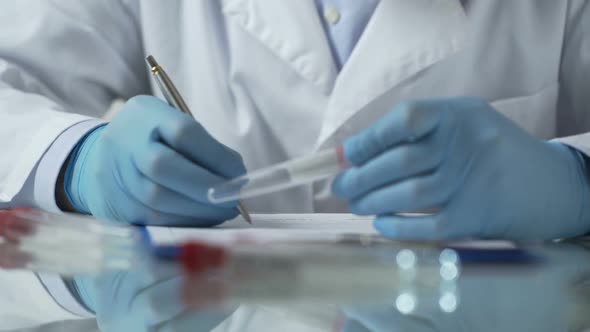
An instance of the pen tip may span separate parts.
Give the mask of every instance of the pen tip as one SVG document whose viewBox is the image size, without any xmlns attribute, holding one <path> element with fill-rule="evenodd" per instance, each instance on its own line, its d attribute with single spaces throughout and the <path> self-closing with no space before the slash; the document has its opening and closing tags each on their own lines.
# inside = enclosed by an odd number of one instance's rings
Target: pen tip
<svg viewBox="0 0 590 332">
<path fill-rule="evenodd" d="M 242 215 L 244 219 L 245 219 L 247 223 L 252 224 L 252 220 L 251 217 L 248 212 L 244 211 L 243 211 Z"/>
<path fill-rule="evenodd" d="M 157 61 L 155 59 L 152 55 L 150 55 L 146 57 L 146 61 L 150 67 L 151 68 L 157 67 L 158 65 Z"/>
<path fill-rule="evenodd" d="M 243 218 L 247 223 L 252 224 L 252 220 L 250 215 L 241 202 L 238 206 L 238 209 Z"/>
</svg>

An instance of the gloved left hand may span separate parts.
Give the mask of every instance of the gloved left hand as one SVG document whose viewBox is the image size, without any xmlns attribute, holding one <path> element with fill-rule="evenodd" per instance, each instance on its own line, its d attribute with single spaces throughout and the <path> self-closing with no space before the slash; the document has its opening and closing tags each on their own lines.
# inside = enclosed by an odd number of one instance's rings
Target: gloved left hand
<svg viewBox="0 0 590 332">
<path fill-rule="evenodd" d="M 558 143 L 542 141 L 531 136 L 491 107 L 487 102 L 474 98 L 454 98 L 450 99 L 409 102 L 401 104 L 379 122 L 344 143 L 344 153 L 347 160 L 355 166 L 339 176 L 332 185 L 335 195 L 349 200 L 351 212 L 363 215 L 376 214 L 375 227 L 387 237 L 408 239 L 442 239 L 468 237 L 525 239 L 547 239 L 580 235 L 590 230 L 589 186 L 582 158 L 573 150 Z M 436 212 L 428 215 L 409 216 L 403 212 L 421 211 L 434 208 Z"/>
</svg>

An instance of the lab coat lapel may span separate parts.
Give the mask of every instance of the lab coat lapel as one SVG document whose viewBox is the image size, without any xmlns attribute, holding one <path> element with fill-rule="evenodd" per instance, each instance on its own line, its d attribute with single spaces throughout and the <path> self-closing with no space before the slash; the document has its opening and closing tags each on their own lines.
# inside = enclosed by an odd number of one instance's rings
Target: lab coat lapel
<svg viewBox="0 0 590 332">
<path fill-rule="evenodd" d="M 337 69 L 321 22 L 317 13 L 317 9 L 313 0 L 288 0 L 284 1 L 268 0 L 223 0 L 223 13 L 239 24 L 247 31 L 256 38 L 302 77 L 316 85 L 326 94 L 330 92 L 332 88 L 337 75 Z"/>
<path fill-rule="evenodd" d="M 459 0 L 382 0 L 376 9 L 364 32 L 336 81 L 316 148 L 320 148 L 347 120 L 377 98 L 398 84 L 424 69 L 456 52 L 462 43 L 466 22 L 466 15 Z"/>
</svg>

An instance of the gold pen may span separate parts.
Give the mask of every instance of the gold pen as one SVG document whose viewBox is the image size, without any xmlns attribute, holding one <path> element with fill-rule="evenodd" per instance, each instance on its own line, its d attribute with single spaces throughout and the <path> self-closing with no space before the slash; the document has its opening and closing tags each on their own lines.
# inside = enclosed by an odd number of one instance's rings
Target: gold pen
<svg viewBox="0 0 590 332">
<path fill-rule="evenodd" d="M 153 56 L 149 55 L 146 59 L 151 71 L 165 98 L 170 105 L 184 113 L 190 115 L 194 120 L 194 116 L 171 80 L 164 70 L 157 62 Z M 251 224 L 253 223 L 248 212 L 241 201 L 237 208 L 244 219 L 244 220 Z"/>
</svg>

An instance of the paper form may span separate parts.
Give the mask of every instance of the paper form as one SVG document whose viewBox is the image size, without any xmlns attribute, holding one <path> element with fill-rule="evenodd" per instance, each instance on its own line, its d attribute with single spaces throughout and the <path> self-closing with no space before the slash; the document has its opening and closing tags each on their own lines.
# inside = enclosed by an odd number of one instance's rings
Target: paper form
<svg viewBox="0 0 590 332">
<path fill-rule="evenodd" d="M 185 240 L 198 240 L 216 244 L 229 245 L 239 242 L 254 241 L 258 243 L 301 240 L 336 241 L 346 234 L 377 235 L 378 233 L 373 226 L 373 217 L 366 217 L 349 214 L 252 214 L 253 225 L 248 224 L 239 216 L 216 227 L 210 228 L 151 227 L 149 229 L 155 243 L 176 243 Z M 465 249 L 502 250 L 518 248 L 513 242 L 498 240 L 482 240 L 478 241 L 468 240 L 467 241 L 445 242 L 449 247 Z"/>
<path fill-rule="evenodd" d="M 245 241 L 268 242 L 286 240 L 326 240 L 335 239 L 344 234 L 362 234 L 373 235 L 377 233 L 372 224 L 374 217 L 362 217 L 349 214 L 252 214 L 252 226 L 245 222 L 241 216 L 213 228 L 187 228 L 165 227 L 149 227 L 154 242 L 159 243 L 171 243 L 190 239 L 204 241 L 219 244 L 230 244 L 239 241 Z"/>
</svg>

